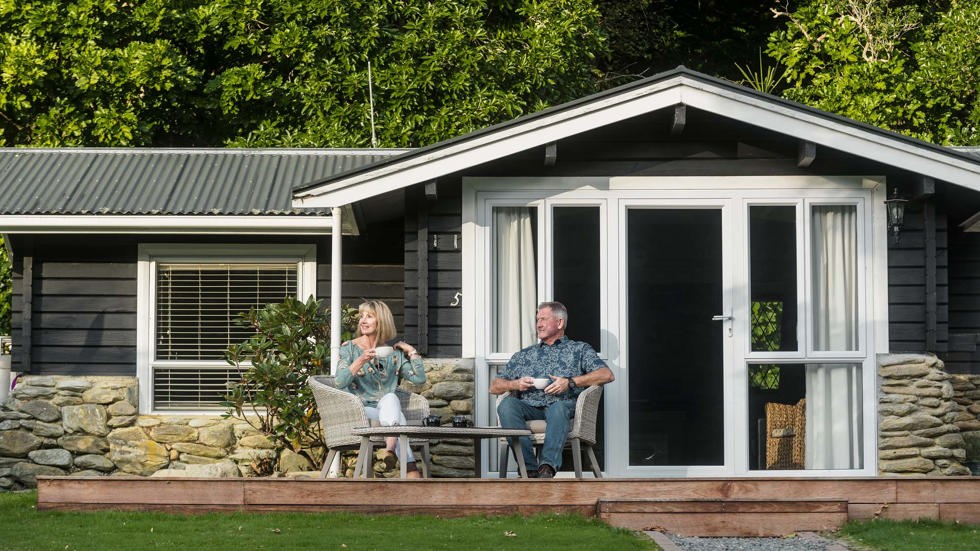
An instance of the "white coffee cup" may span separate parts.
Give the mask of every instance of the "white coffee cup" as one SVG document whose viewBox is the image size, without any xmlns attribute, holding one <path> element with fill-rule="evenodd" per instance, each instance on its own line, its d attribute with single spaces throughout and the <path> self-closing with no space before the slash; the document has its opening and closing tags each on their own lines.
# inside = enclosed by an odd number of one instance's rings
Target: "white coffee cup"
<svg viewBox="0 0 980 551">
<path fill-rule="evenodd" d="M 550 385 L 552 381 L 550 378 L 534 378 L 534 387 L 538 389 L 543 389 Z"/>
<path fill-rule="evenodd" d="M 393 347 L 389 346 L 379 346 L 374 349 L 375 351 L 376 357 L 381 358 L 386 358 L 391 355 L 392 355 L 394 351 Z"/>
</svg>

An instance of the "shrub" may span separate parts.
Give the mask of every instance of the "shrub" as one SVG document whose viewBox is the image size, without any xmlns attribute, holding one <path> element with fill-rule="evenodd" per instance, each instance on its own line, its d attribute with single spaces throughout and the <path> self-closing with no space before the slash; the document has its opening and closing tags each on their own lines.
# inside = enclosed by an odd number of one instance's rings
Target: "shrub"
<svg viewBox="0 0 980 551">
<path fill-rule="evenodd" d="M 329 312 L 321 308 L 321 302 L 310 297 L 305 303 L 295 298 L 287 298 L 281 303 L 267 305 L 260 309 L 253 308 L 239 315 L 237 323 L 254 328 L 255 334 L 240 344 L 231 345 L 226 352 L 226 360 L 238 369 L 241 375 L 239 380 L 231 384 L 222 406 L 229 408 L 223 416 L 239 418 L 269 437 L 274 446 L 275 458 L 273 464 L 253 465 L 260 474 L 267 474 L 278 468 L 282 452 L 289 449 L 302 455 L 313 465 L 317 465 L 324 448 L 315 401 L 306 381 L 309 376 L 329 371 L 330 348 Z M 342 339 L 348 339 L 356 322 L 357 309 L 344 307 Z"/>
</svg>

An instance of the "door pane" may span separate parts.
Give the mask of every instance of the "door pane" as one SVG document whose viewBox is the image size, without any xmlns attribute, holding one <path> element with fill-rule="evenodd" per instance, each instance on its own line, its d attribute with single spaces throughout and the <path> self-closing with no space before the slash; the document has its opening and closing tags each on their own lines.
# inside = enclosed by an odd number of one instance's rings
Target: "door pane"
<svg viewBox="0 0 980 551">
<path fill-rule="evenodd" d="M 817 205 L 812 208 L 812 266 L 811 270 L 812 290 L 813 349 L 817 351 L 854 351 L 859 349 L 858 312 L 858 297 L 857 210 L 854 205 Z"/>
<path fill-rule="evenodd" d="M 570 338 L 589 343 L 596 351 L 601 353 L 600 330 L 601 323 L 600 300 L 600 213 L 598 207 L 555 207 L 553 211 L 553 277 L 554 299 L 565 304 L 569 312 L 567 333 Z"/>
<path fill-rule="evenodd" d="M 627 251 L 629 358 L 629 413 L 630 465 L 721 465 L 724 461 L 723 344 L 724 322 L 712 321 L 712 316 L 723 314 L 721 210 L 717 209 L 630 209 L 627 215 Z"/>
<path fill-rule="evenodd" d="M 798 347 L 797 320 L 797 281 L 796 208 L 792 206 L 753 206 L 749 208 L 750 224 L 750 285 L 751 301 L 752 351 L 796 351 Z"/>
<path fill-rule="evenodd" d="M 779 364 L 768 367 L 779 372 L 778 383 L 768 389 L 751 386 L 748 390 L 749 404 L 749 468 L 757 470 L 858 469 L 863 467 L 862 380 L 861 364 L 847 363 L 824 363 L 820 364 Z"/>
<path fill-rule="evenodd" d="M 536 209 L 527 207 L 494 207 L 492 221 L 492 274 L 491 281 L 493 297 L 493 306 L 491 326 L 491 351 L 496 352 L 512 353 L 535 342 L 534 320 L 536 304 Z"/>
</svg>

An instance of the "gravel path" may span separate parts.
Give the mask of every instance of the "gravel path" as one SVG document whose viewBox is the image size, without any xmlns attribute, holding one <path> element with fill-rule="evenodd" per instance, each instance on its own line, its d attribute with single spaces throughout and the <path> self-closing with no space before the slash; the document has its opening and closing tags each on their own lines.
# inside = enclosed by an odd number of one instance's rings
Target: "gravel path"
<svg viewBox="0 0 980 551">
<path fill-rule="evenodd" d="M 814 533 L 803 533 L 793 537 L 777 538 L 746 538 L 724 537 L 684 537 L 656 532 L 646 532 L 666 551 L 845 551 L 849 550 L 843 543 L 820 536 Z"/>
</svg>

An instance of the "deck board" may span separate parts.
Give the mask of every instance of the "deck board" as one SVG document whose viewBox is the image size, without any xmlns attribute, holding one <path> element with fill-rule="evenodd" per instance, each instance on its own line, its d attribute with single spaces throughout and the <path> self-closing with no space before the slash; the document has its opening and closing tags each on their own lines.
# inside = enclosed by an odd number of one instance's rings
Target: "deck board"
<svg viewBox="0 0 980 551">
<path fill-rule="evenodd" d="M 794 478 L 713 479 L 558 479 L 546 480 L 494 479 L 439 479 L 417 480 L 382 479 L 248 478 L 230 479 L 111 477 L 43 477 L 38 477 L 38 510 L 152 510 L 193 513 L 207 511 L 339 511 L 381 514 L 425 514 L 443 516 L 566 513 L 599 518 L 612 525 L 633 529 L 660 529 L 684 535 L 784 535 L 792 532 L 834 529 L 847 520 L 877 518 L 910 519 L 927 518 L 980 524 L 980 477 L 798 479 Z"/>
</svg>

